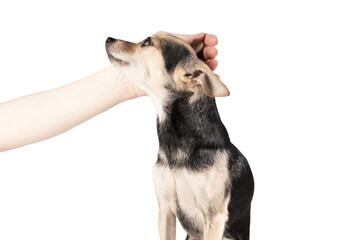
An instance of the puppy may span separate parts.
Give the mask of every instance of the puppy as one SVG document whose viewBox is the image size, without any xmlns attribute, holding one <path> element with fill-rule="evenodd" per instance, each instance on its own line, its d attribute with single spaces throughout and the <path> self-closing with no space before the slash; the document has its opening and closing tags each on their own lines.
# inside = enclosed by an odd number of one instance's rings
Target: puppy
<svg viewBox="0 0 360 240">
<path fill-rule="evenodd" d="M 160 32 L 138 43 L 133 43 L 108 37 L 106 41 L 106 50 L 111 63 L 120 70 L 123 77 L 131 80 L 148 93 L 157 108 L 157 128 L 159 140 L 158 158 L 153 168 L 153 179 L 160 210 L 158 219 L 160 240 L 170 240 L 175 239 L 176 225 L 176 216 L 187 234 L 187 240 L 240 240 L 249 239 L 250 213 L 250 208 L 254 187 L 253 176 L 247 161 L 238 149 L 231 143 L 226 129 L 220 120 L 215 101 L 215 97 L 229 96 L 229 92 L 226 87 L 203 61 L 198 58 L 202 53 L 203 45 L 201 41 L 197 41 L 191 46 L 182 40 L 168 33 Z"/>
</svg>

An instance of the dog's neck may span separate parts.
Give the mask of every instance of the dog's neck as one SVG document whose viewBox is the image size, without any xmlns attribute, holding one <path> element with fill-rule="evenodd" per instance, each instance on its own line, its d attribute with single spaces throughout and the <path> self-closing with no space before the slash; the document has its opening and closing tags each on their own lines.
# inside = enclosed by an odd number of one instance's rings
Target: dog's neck
<svg viewBox="0 0 360 240">
<path fill-rule="evenodd" d="M 161 151 L 164 159 L 165 157 L 170 167 L 178 165 L 187 161 L 191 161 L 197 158 L 197 162 L 192 164 L 208 165 L 205 162 L 201 162 L 201 157 L 210 164 L 209 159 L 216 151 L 224 149 L 230 142 L 228 134 L 220 119 L 216 106 L 215 99 L 207 96 L 205 94 L 194 101 L 190 101 L 191 94 L 185 93 L 172 99 L 175 99 L 163 105 L 163 110 L 165 117 L 157 120 L 157 127 L 160 147 L 159 154 Z"/>
</svg>

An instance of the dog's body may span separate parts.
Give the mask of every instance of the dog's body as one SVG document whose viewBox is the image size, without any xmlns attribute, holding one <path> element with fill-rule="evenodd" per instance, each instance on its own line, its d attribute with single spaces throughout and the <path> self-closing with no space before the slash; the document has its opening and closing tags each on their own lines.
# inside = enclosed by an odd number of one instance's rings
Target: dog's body
<svg viewBox="0 0 360 240">
<path fill-rule="evenodd" d="M 175 214 L 184 228 L 193 239 L 222 239 L 226 222 L 225 236 L 229 239 L 247 239 L 249 234 L 250 210 L 250 204 L 252 196 L 253 187 L 251 171 L 245 158 L 230 142 L 227 132 L 220 120 L 216 107 L 215 99 L 204 95 L 198 100 L 189 105 L 189 96 L 184 96 L 177 99 L 167 108 L 171 114 L 162 122 L 158 123 L 158 131 L 160 146 L 158 160 L 155 164 L 153 169 L 155 187 L 163 218 L 170 222 L 174 221 Z"/>
<path fill-rule="evenodd" d="M 254 186 L 251 170 L 245 158 L 235 146 L 231 143 L 227 132 L 219 117 L 214 96 L 225 96 L 229 94 L 227 89 L 204 63 L 197 59 L 195 51 L 183 41 L 165 33 L 158 33 L 142 42 L 135 44 L 109 38 L 107 42 L 107 50 L 112 63 L 124 69 L 128 68 L 124 74 L 136 83 L 148 92 L 158 109 L 157 127 L 160 147 L 158 154 L 158 159 L 153 168 L 154 183 L 160 210 L 159 215 L 159 224 L 160 240 L 166 240 L 175 239 L 176 216 L 188 235 L 187 240 L 236 240 L 249 239 L 250 209 Z M 198 51 L 202 47 L 192 46 Z M 149 78 L 144 80 L 140 78 Z"/>
</svg>

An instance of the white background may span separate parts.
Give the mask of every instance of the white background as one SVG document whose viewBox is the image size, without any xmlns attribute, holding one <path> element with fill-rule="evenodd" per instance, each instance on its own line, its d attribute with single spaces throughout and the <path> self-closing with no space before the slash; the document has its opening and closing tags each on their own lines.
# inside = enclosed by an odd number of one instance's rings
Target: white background
<svg viewBox="0 0 360 240">
<path fill-rule="evenodd" d="M 348 239 L 360 240 L 360 167 L 360 16 L 358 1 L 321 1 L 317 0 L 293 1 L 161 1 L 89 1 L 1 1 L 0 6 L 0 103 L 25 95 L 57 87 L 91 74 L 109 65 L 104 48 L 105 39 L 110 36 L 131 41 L 139 41 L 160 30 L 178 33 L 195 33 L 203 31 L 216 34 L 219 40 L 219 66 L 216 72 L 231 91 L 231 97 L 218 99 L 218 108 L 232 140 L 249 160 L 254 174 L 256 186 L 252 209 L 251 239 Z M 151 169 L 156 157 L 158 147 L 155 122 L 156 112 L 149 98 L 141 98 L 123 103 L 60 136 L 35 144 L 0 154 L 0 239 L 158 239 L 157 224 L 157 204 L 152 183 Z M 178 239 L 186 239 L 183 230 L 178 226 Z"/>
</svg>

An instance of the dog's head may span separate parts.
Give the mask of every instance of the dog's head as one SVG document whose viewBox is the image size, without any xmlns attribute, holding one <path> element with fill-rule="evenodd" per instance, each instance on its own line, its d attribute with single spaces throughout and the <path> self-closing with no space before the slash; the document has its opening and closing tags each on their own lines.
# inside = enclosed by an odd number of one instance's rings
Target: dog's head
<svg viewBox="0 0 360 240">
<path fill-rule="evenodd" d="M 115 39 L 109 37 L 106 41 L 106 47 L 107 53 L 112 64 L 116 67 L 120 69 L 124 77 L 134 82 L 147 92 L 151 97 L 155 97 L 163 99 L 176 92 L 192 92 L 198 94 L 205 94 L 212 97 L 217 97 L 228 96 L 229 92 L 226 87 L 203 61 L 197 58 L 197 54 L 202 53 L 203 45 L 202 41 L 195 41 L 192 46 L 180 39 L 168 33 L 160 32 L 138 43 L 134 43 Z"/>
</svg>

